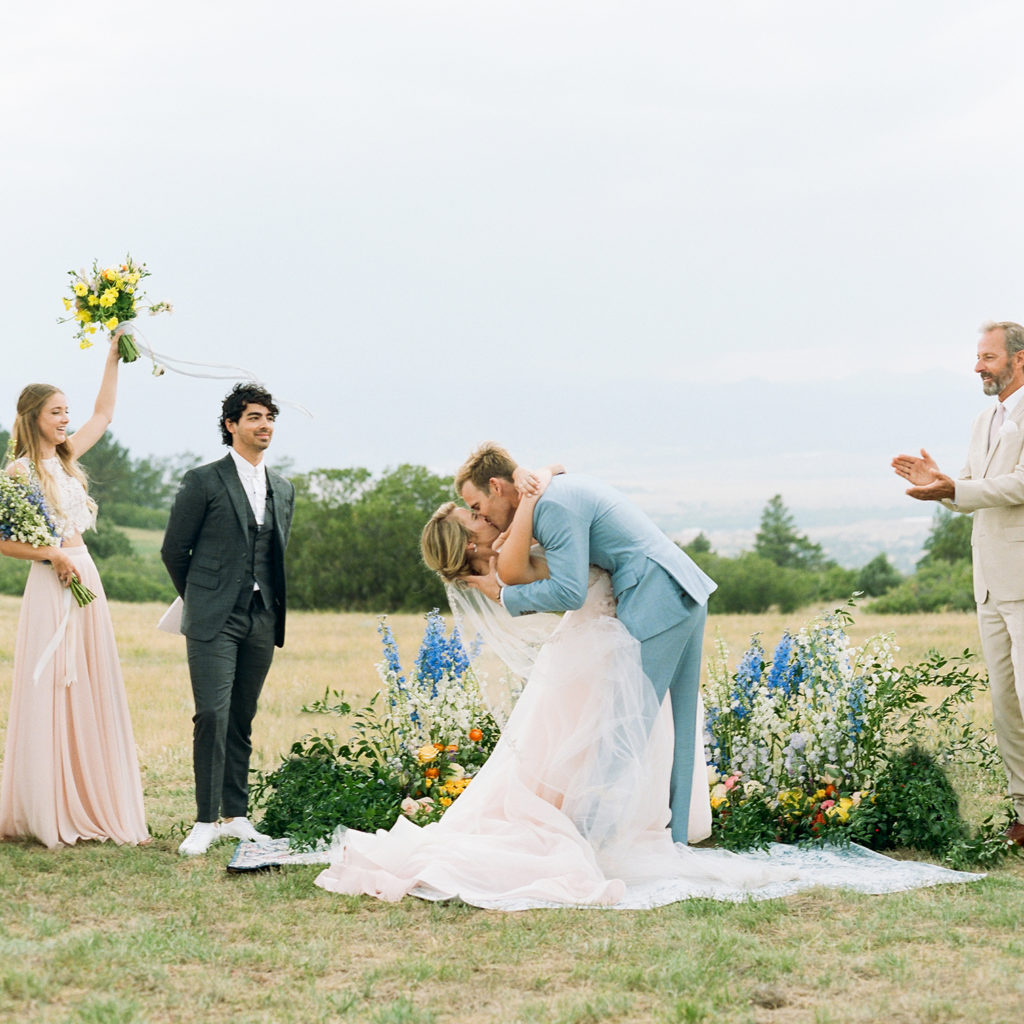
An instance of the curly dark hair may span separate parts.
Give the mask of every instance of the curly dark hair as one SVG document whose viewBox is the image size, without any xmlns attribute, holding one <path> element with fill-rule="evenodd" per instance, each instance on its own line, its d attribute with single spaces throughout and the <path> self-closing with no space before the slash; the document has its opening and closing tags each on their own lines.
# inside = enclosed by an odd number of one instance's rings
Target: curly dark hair
<svg viewBox="0 0 1024 1024">
<path fill-rule="evenodd" d="M 253 383 L 238 383 L 224 399 L 219 423 L 223 444 L 229 447 L 233 445 L 233 438 L 226 426 L 227 421 L 238 423 L 247 405 L 251 404 L 265 407 L 274 419 L 279 411 L 270 393 L 260 385 Z"/>
</svg>

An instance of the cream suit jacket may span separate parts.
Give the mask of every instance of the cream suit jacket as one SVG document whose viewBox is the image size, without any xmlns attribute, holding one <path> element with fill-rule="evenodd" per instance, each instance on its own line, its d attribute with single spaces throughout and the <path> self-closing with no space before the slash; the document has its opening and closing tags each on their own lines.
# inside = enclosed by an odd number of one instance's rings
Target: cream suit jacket
<svg viewBox="0 0 1024 1024">
<path fill-rule="evenodd" d="M 995 405 L 978 416 L 972 429 L 967 463 L 957 480 L 954 501 L 945 503 L 958 512 L 974 513 L 972 541 L 974 596 L 977 603 L 982 604 L 990 594 L 999 601 L 1024 600 L 1024 456 L 1024 399 L 1007 417 L 991 449 L 988 444 L 990 426 L 997 409 Z"/>
</svg>

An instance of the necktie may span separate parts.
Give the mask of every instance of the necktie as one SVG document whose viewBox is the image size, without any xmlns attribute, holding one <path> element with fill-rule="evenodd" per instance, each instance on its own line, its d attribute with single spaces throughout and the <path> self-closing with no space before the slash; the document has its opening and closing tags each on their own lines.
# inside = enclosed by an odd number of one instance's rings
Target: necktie
<svg viewBox="0 0 1024 1024">
<path fill-rule="evenodd" d="M 998 403 L 997 408 L 990 424 L 989 447 L 990 452 L 995 445 L 998 433 L 1004 422 L 1005 418 L 1005 408 L 1002 403 Z"/>
</svg>

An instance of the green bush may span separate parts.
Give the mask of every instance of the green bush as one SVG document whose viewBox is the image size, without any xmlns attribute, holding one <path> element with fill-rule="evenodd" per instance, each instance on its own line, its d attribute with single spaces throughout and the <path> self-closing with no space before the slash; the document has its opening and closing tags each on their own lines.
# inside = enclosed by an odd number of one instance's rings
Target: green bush
<svg viewBox="0 0 1024 1024">
<path fill-rule="evenodd" d="M 358 761 L 347 744 L 339 744 L 332 735 L 312 734 L 293 744 L 288 758 L 271 773 L 257 772 L 251 795 L 254 807 L 262 805 L 261 829 L 274 837 L 287 836 L 300 845 L 313 845 L 329 836 L 340 823 L 357 830 L 373 832 L 379 828 L 390 828 L 398 818 L 404 793 L 396 778 L 377 764 Z"/>
<path fill-rule="evenodd" d="M 97 562 L 105 593 L 109 600 L 129 602 L 172 602 L 177 595 L 164 567 L 157 557 L 143 558 L 118 555 Z"/>
<path fill-rule="evenodd" d="M 933 561 L 926 564 L 922 563 L 917 573 L 869 604 L 866 609 L 871 612 L 894 614 L 911 614 L 919 612 L 950 611 L 974 611 L 972 566 L 970 562 L 955 562 Z"/>
<path fill-rule="evenodd" d="M 811 602 L 817 594 L 819 574 L 794 568 L 784 568 L 752 552 L 745 552 L 734 558 L 730 558 L 714 554 L 697 554 L 695 558 L 699 566 L 717 582 L 718 588 L 711 596 L 710 610 L 716 613 L 762 613 L 776 606 L 781 612 L 790 612 Z"/>
<path fill-rule="evenodd" d="M 102 509 L 102 514 L 112 522 L 120 526 L 144 529 L 165 530 L 168 522 L 169 510 L 165 508 L 161 509 L 148 508 L 125 502 L 106 502 Z"/>
<path fill-rule="evenodd" d="M 875 796 L 869 801 L 864 801 L 851 820 L 849 839 L 879 850 L 907 847 L 941 857 L 953 846 L 963 841 L 968 835 L 967 827 L 960 816 L 958 797 L 946 774 L 933 755 L 916 744 L 894 757 L 877 780 Z"/>
<path fill-rule="evenodd" d="M 112 519 L 102 516 L 98 518 L 96 530 L 88 533 L 86 540 L 90 553 L 95 560 L 105 559 L 117 556 L 123 556 L 131 558 L 134 554 L 132 545 L 128 537 L 114 525 Z"/>
<path fill-rule="evenodd" d="M 4 556 L 0 556 L 0 593 L 12 595 L 22 595 L 31 564 L 29 561 Z"/>
</svg>

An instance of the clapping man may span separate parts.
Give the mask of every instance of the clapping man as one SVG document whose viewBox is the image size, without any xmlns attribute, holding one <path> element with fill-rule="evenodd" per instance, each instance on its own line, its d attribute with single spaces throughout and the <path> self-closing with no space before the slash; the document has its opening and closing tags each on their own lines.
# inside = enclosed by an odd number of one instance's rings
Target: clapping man
<svg viewBox="0 0 1024 1024">
<path fill-rule="evenodd" d="M 1006 831 L 1007 839 L 1024 847 L 1024 327 L 1014 322 L 986 323 L 978 346 L 975 370 L 981 378 L 984 393 L 998 400 L 978 416 L 972 428 L 967 463 L 956 481 L 942 473 L 924 448 L 920 456 L 898 455 L 892 462 L 895 472 L 913 485 L 905 493 L 918 500 L 939 501 L 956 512 L 973 513 L 972 546 L 974 589 L 982 647 L 988 669 L 995 730 L 1017 819 Z"/>
</svg>

